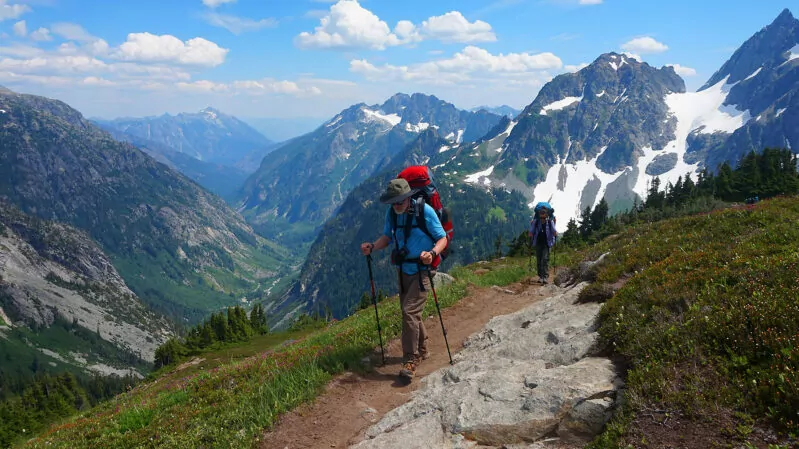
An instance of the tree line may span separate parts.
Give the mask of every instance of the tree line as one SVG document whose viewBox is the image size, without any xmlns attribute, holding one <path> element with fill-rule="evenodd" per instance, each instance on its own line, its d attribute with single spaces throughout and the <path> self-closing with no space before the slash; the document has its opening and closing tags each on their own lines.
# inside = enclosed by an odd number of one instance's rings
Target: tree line
<svg viewBox="0 0 799 449">
<path fill-rule="evenodd" d="M 28 438 L 57 420 L 70 416 L 77 412 L 84 411 L 132 387 L 139 379 L 133 376 L 102 376 L 98 374 L 91 377 L 77 376 L 70 372 L 64 372 L 56 375 L 45 371 L 37 373 L 33 382 L 29 383 L 20 394 L 0 402 L 0 447 L 4 448 L 9 447 L 18 440 Z"/>
<path fill-rule="evenodd" d="M 786 149 L 767 148 L 761 153 L 751 152 L 744 156 L 734 168 L 727 162 L 723 163 L 715 174 L 705 168 L 696 175 L 696 181 L 688 174 L 679 177 L 675 183 L 668 182 L 664 187 L 659 177 L 654 177 L 649 184 L 644 202 L 636 199 L 631 209 L 609 217 L 609 205 L 603 197 L 595 208 L 587 207 L 582 210 L 579 218 L 569 220 L 566 230 L 559 239 L 559 243 L 572 248 L 593 242 L 620 231 L 623 227 L 640 221 L 649 222 L 716 209 L 732 202 L 752 202 L 780 195 L 795 195 L 799 193 L 799 156 Z M 526 229 L 510 243 L 509 255 L 530 255 L 532 250 Z"/>
<path fill-rule="evenodd" d="M 185 356 L 197 354 L 209 348 L 215 347 L 220 343 L 243 342 L 250 341 L 254 335 L 263 335 L 269 332 L 266 315 L 261 304 L 256 304 L 248 316 L 246 311 L 241 306 L 228 307 L 226 311 L 212 314 L 201 323 L 191 328 L 183 338 L 177 337 L 168 340 L 157 348 L 155 354 L 154 368 L 158 369 L 175 363 Z"/>
</svg>

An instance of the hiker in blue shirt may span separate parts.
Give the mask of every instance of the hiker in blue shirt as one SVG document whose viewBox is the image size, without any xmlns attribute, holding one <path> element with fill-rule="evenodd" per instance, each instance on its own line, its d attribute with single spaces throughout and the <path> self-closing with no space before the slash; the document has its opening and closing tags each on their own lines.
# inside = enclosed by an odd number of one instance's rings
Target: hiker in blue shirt
<svg viewBox="0 0 799 449">
<path fill-rule="evenodd" d="M 412 189 L 405 179 L 399 178 L 390 181 L 386 191 L 380 198 L 381 203 L 392 205 L 387 211 L 382 235 L 375 242 L 363 242 L 360 249 L 364 256 L 393 245 L 392 262 L 398 269 L 402 318 L 402 331 L 403 365 L 399 375 L 412 379 L 419 363 L 429 356 L 427 345 L 427 333 L 422 320 L 422 314 L 430 287 L 427 271 L 434 260 L 447 245 L 446 234 L 433 208 L 423 202 L 416 207 L 424 207 L 417 217 L 411 203 L 411 196 L 418 192 Z M 425 221 L 427 233 L 417 225 L 417 218 Z"/>
<path fill-rule="evenodd" d="M 537 263 L 537 272 L 539 280 L 542 284 L 548 284 L 549 273 L 548 268 L 549 264 L 550 250 L 555 243 L 558 234 L 556 228 L 556 220 L 551 214 L 552 208 L 546 203 L 539 203 L 534 210 L 534 217 L 531 221 L 528 233 L 531 239 L 531 245 L 535 248 Z"/>
</svg>

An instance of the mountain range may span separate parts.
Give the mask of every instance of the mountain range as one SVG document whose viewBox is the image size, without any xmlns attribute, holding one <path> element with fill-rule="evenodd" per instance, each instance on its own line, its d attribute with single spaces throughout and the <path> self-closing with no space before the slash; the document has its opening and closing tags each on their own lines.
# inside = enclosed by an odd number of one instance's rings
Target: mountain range
<svg viewBox="0 0 799 449">
<path fill-rule="evenodd" d="M 556 205 L 559 229 L 564 230 L 569 219 L 578 217 L 585 207 L 594 207 L 604 196 L 613 212 L 629 208 L 636 199 L 642 199 L 652 178 L 658 175 L 663 185 L 705 168 L 715 171 L 724 160 L 734 165 L 747 152 L 768 147 L 796 147 L 799 137 L 796 102 L 799 89 L 799 23 L 786 8 L 774 21 L 746 41 L 719 70 L 697 92 L 686 92 L 683 81 L 671 67 L 654 68 L 627 55 L 612 53 L 602 55 L 581 71 L 558 76 L 544 86 L 531 104 L 508 124 L 508 136 L 459 148 L 450 161 L 438 168 L 448 182 L 467 182 L 485 186 L 519 190 L 528 198 L 530 204 L 546 200 Z M 484 145 L 494 147 L 493 158 L 474 159 Z M 463 166 L 471 166 L 473 171 L 464 174 Z"/>
<path fill-rule="evenodd" d="M 120 352 L 104 358 L 82 351 L 63 351 L 49 361 L 85 367 L 126 361 L 129 368 L 152 359 L 151 349 L 183 324 L 193 323 L 229 305 L 263 302 L 273 325 L 284 326 L 302 311 L 323 311 L 338 317 L 349 314 L 365 290 L 365 263 L 357 251 L 357 243 L 376 237 L 386 208 L 375 200 L 389 179 L 407 164 L 429 164 L 445 203 L 452 208 L 455 225 L 454 253 L 442 269 L 484 258 L 525 230 L 532 205 L 541 200 L 554 204 L 559 229 L 605 197 L 612 211 L 624 210 L 641 200 L 655 175 L 665 185 L 704 168 L 715 170 L 722 162 L 736 164 L 743 154 L 769 146 L 799 149 L 799 22 L 787 10 L 745 42 L 697 92 L 688 92 L 672 66 L 654 67 L 627 54 L 604 53 L 580 71 L 559 75 L 546 84 L 521 112 L 506 108 L 465 111 L 432 95 L 398 93 L 381 104 L 354 104 L 309 132 L 277 145 L 240 120 L 210 108 L 195 113 L 93 122 L 60 101 L 0 89 L 0 243 L 0 334 L 17 333 L 14 342 L 41 353 L 36 342 L 65 322 L 95 334 Z M 384 254 L 376 258 L 375 278 L 381 287 L 393 292 L 395 281 Z"/>
<path fill-rule="evenodd" d="M 510 106 L 506 105 L 502 105 L 496 107 L 484 106 L 480 106 L 470 109 L 470 111 L 475 112 L 482 110 L 498 115 L 503 116 L 507 116 L 512 118 L 518 115 L 521 111 Z"/>
<path fill-rule="evenodd" d="M 255 171 L 266 154 L 275 148 L 276 143 L 265 137 L 245 122 L 211 107 L 208 107 L 196 113 L 165 114 L 156 117 L 122 118 L 111 120 L 95 119 L 91 121 L 108 132 L 117 140 L 131 143 L 157 160 L 180 172 L 212 192 L 226 199 L 232 199 L 249 174 Z"/>
<path fill-rule="evenodd" d="M 239 210 L 260 233 L 287 246 L 306 246 L 315 238 L 317 230 L 335 211 L 354 187 L 381 170 L 411 142 L 430 127 L 436 129 L 438 134 L 453 142 L 470 141 L 479 138 L 499 122 L 500 117 L 487 111 L 473 112 L 464 111 L 433 96 L 396 94 L 380 105 L 356 104 L 343 111 L 311 133 L 293 139 L 270 154 L 240 190 L 236 204 Z"/>
<path fill-rule="evenodd" d="M 0 253 L 0 288 L 4 292 L 3 309 L 12 322 L 26 323 L 34 328 L 47 328 L 56 314 L 91 331 L 96 331 L 122 349 L 134 347 L 143 360 L 151 360 L 154 347 L 171 328 L 153 314 L 169 316 L 177 324 L 195 323 L 217 309 L 255 299 L 264 300 L 275 286 L 291 278 L 288 251 L 254 233 L 244 219 L 218 198 L 184 176 L 127 143 L 117 141 L 63 102 L 1 89 L 0 102 L 0 198 L 23 217 L 5 225 L 9 242 Z M 98 317 L 118 323 L 119 330 L 102 332 L 108 323 L 98 325 Z M 43 228 L 36 224 L 38 219 L 54 223 Z M 73 294 L 66 291 L 88 289 L 88 293 Z M 42 295 L 31 303 L 30 295 Z M 145 328 L 150 336 L 141 337 Z M 95 285 L 100 293 L 91 293 Z"/>
<path fill-rule="evenodd" d="M 390 170 L 381 173 L 351 190 L 339 209 L 312 210 L 320 215 L 333 214 L 314 241 L 297 284 L 280 301 L 281 310 L 303 310 L 326 311 L 336 316 L 349 314 L 368 284 L 355 275 L 364 269 L 353 244 L 375 236 L 383 216 L 375 197 L 403 163 L 426 163 L 433 169 L 443 197 L 456 203 L 467 191 L 470 201 L 455 211 L 456 249 L 464 239 L 470 248 L 482 250 L 454 257 L 452 263 L 473 261 L 490 253 L 492 239 L 512 237 L 526 228 L 530 207 L 543 200 L 555 205 L 558 229 L 564 231 L 569 220 L 579 218 L 582 209 L 595 207 L 604 197 L 613 213 L 627 209 L 644 198 L 651 180 L 658 176 L 663 186 L 705 168 L 715 172 L 723 161 L 735 165 L 745 153 L 769 147 L 799 148 L 799 23 L 786 8 L 773 22 L 747 40 L 697 92 L 686 92 L 684 81 L 671 66 L 657 68 L 626 54 L 606 53 L 575 73 L 562 74 L 548 82 L 518 116 L 501 116 L 491 129 L 465 139 L 436 141 L 425 133 L 405 145 L 404 155 L 413 147 L 422 149 L 420 158 L 396 159 Z M 387 269 L 377 270 L 380 284 L 393 291 L 395 282 L 385 260 L 377 259 Z M 268 195 L 262 194 L 275 217 L 292 210 L 269 203 Z M 336 185 L 342 178 L 337 176 L 325 180 L 326 185 Z M 511 223 L 505 229 L 496 218 L 503 217 Z M 328 124 L 333 127 L 343 117 L 337 116 Z M 298 187 L 296 198 L 308 192 Z M 300 213 L 295 219 L 302 221 L 307 217 Z M 474 207 L 484 202 L 492 207 Z M 377 113 L 388 113 L 384 105 Z"/>
</svg>

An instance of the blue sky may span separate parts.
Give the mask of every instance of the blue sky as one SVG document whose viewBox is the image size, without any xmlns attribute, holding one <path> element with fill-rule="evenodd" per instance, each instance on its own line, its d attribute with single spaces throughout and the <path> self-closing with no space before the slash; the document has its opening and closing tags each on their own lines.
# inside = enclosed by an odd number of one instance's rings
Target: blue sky
<svg viewBox="0 0 799 449">
<path fill-rule="evenodd" d="M 241 117 L 329 117 L 353 103 L 378 103 L 397 92 L 433 94 L 462 108 L 506 104 L 520 108 L 531 102 L 542 85 L 557 74 L 576 70 L 608 51 L 631 52 L 655 67 L 676 63 L 689 91 L 700 87 L 745 40 L 769 23 L 792 2 L 767 0 L 477 0 L 442 1 L 406 0 L 138 0 L 134 2 L 90 0 L 0 0 L 0 83 L 16 91 L 60 98 L 90 117 L 142 116 L 197 110 L 209 105 Z"/>
</svg>

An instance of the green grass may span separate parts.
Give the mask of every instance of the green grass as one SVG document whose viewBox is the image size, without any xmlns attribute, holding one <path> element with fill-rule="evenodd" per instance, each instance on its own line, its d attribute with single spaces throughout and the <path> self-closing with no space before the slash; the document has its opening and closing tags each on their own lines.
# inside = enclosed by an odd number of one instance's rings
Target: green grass
<svg viewBox="0 0 799 449">
<path fill-rule="evenodd" d="M 600 336 L 629 361 L 627 405 L 593 447 L 617 447 L 619 443 L 629 443 L 633 418 L 644 409 L 654 408 L 674 411 L 691 420 L 713 420 L 720 409 L 766 422 L 787 433 L 799 434 L 796 411 L 799 407 L 799 288 L 799 226 L 799 198 L 779 198 L 754 205 L 633 227 L 586 250 L 590 258 L 610 250 L 610 254 L 598 273 L 597 285 L 608 285 L 627 277 L 627 283 L 606 303 L 601 312 Z"/>
<path fill-rule="evenodd" d="M 172 448 L 256 446 L 260 434 L 274 423 L 281 414 L 317 396 L 332 377 L 348 369 L 362 370 L 360 360 L 378 346 L 373 309 L 369 308 L 317 331 L 308 330 L 304 333 L 257 337 L 249 344 L 225 348 L 200 356 L 206 359 L 203 363 L 178 371 L 163 370 L 163 375 L 60 425 L 55 426 L 28 442 L 24 447 L 167 447 Z M 465 296 L 469 284 L 484 286 L 509 284 L 529 276 L 527 260 L 509 258 L 468 267 L 456 267 L 450 272 L 457 280 L 452 286 L 437 286 L 439 304 L 446 308 Z M 401 313 L 396 299 L 380 302 L 379 309 L 384 341 L 400 334 Z M 434 301 L 428 301 L 425 316 L 436 314 Z M 477 267 L 489 270 L 479 276 L 472 273 Z M 297 340 L 277 345 L 287 335 Z M 264 352 L 264 346 L 275 348 Z"/>
</svg>

